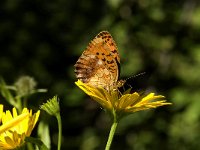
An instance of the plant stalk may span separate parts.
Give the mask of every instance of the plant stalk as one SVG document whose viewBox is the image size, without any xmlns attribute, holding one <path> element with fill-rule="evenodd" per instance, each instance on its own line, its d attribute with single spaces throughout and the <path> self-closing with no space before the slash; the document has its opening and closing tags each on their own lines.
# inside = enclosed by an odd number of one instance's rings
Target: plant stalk
<svg viewBox="0 0 200 150">
<path fill-rule="evenodd" d="M 117 126 L 118 125 L 117 116 L 116 112 L 113 110 L 113 117 L 114 117 L 112 126 L 111 127 L 107 142 L 105 149 L 106 150 L 110 150 L 110 149 L 113 139 Z"/>
<path fill-rule="evenodd" d="M 58 138 L 58 145 L 57 150 L 60 150 L 61 149 L 62 135 L 62 125 L 60 113 L 57 113 L 56 117 L 58 122 L 58 131 L 59 129 Z"/>
</svg>

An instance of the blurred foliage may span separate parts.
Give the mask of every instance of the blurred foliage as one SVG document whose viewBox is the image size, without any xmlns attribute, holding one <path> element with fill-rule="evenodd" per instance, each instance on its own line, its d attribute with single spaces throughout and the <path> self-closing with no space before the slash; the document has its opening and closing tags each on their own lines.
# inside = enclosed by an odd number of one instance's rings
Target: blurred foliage
<svg viewBox="0 0 200 150">
<path fill-rule="evenodd" d="M 173 105 L 155 110 L 140 112 L 128 117 L 121 122 L 118 129 L 112 145 L 112 149 L 119 150 L 123 149 L 130 150 L 157 150 L 161 147 L 165 150 L 192 150 L 200 149 L 200 91 L 200 20 L 200 2 L 197 0 L 184 0 L 180 1 L 164 0 L 140 0 L 136 1 L 132 0 L 101 0 L 97 1 L 87 0 L 74 1 L 76 0 L 43 1 L 17 0 L 19 1 L 8 0 L 0 2 L 0 75 L 9 84 L 14 83 L 21 75 L 29 75 L 35 78 L 38 87 L 48 89 L 48 93 L 31 97 L 29 101 L 29 107 L 35 106 L 35 103 L 40 104 L 54 95 L 60 96 L 61 112 L 63 120 L 63 140 L 62 149 L 99 150 L 104 148 L 111 123 L 107 116 L 98 105 L 94 102 L 74 85 L 75 78 L 73 66 L 91 39 L 99 32 L 103 30 L 108 30 L 114 38 L 118 46 L 121 59 L 121 78 L 127 78 L 141 72 L 147 72 L 144 76 L 133 78 L 128 82 L 134 89 L 154 91 L 166 96 Z M 50 119 L 46 117 L 40 117 L 45 120 L 50 126 L 51 141 L 52 149 L 55 149 L 57 138 L 57 125 Z"/>
</svg>

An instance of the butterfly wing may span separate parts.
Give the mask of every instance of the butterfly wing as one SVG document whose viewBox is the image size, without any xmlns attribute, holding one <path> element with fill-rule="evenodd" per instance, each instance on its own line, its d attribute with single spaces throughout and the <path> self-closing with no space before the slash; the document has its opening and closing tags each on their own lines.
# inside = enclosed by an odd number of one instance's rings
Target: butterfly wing
<svg viewBox="0 0 200 150">
<path fill-rule="evenodd" d="M 102 31 L 91 41 L 86 49 L 75 64 L 75 71 L 76 77 L 82 81 L 83 82 L 98 87 L 102 87 L 108 90 L 114 88 L 114 87 L 117 83 L 119 75 L 119 68 L 120 60 L 116 45 L 111 35 L 106 31 Z"/>
</svg>

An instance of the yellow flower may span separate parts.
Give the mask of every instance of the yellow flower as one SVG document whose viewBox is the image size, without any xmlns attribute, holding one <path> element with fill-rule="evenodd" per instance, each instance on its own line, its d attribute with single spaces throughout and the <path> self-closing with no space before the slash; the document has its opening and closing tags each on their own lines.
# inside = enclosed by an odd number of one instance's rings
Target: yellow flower
<svg viewBox="0 0 200 150">
<path fill-rule="evenodd" d="M 23 145 L 26 137 L 29 137 L 38 119 L 40 114 L 40 111 L 37 111 L 37 113 L 32 114 L 32 110 L 28 110 L 27 108 L 24 108 L 21 114 L 19 115 L 18 116 L 16 108 L 15 108 L 12 109 L 12 113 L 8 110 L 5 112 L 3 112 L 3 105 L 0 105 L 0 123 L 1 121 L 0 130 L 0 149 L 6 150 L 9 149 L 14 149 Z"/>
<path fill-rule="evenodd" d="M 113 110 L 118 116 L 119 117 L 123 115 L 132 113 L 138 111 L 154 108 L 165 105 L 170 105 L 171 103 L 166 102 L 165 97 L 161 95 L 155 95 L 154 93 L 150 93 L 146 95 L 140 95 L 139 93 L 135 92 L 131 94 L 129 90 L 122 94 L 117 90 L 115 89 L 109 92 L 103 88 L 97 88 L 90 85 L 82 82 L 79 79 L 78 81 L 74 83 L 88 95 L 97 102 L 104 108 L 107 110 L 108 110 L 113 113 Z"/>
</svg>

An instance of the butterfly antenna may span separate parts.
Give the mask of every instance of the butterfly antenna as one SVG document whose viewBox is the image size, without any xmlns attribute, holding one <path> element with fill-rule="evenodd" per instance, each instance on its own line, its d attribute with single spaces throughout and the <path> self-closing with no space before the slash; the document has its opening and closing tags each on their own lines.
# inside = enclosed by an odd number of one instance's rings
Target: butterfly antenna
<svg viewBox="0 0 200 150">
<path fill-rule="evenodd" d="M 145 74 L 146 74 L 146 72 L 142 72 L 142 73 L 137 74 L 130 77 L 126 79 L 126 81 L 132 78 L 137 78 L 135 77 L 141 76 Z"/>
<path fill-rule="evenodd" d="M 135 78 L 139 76 L 143 75 L 147 72 L 144 72 L 137 74 L 130 77 L 126 79 L 125 80 L 125 81 L 129 80 L 133 78 Z M 130 86 L 128 87 L 132 88 L 132 86 L 126 82 L 127 86 Z"/>
</svg>

